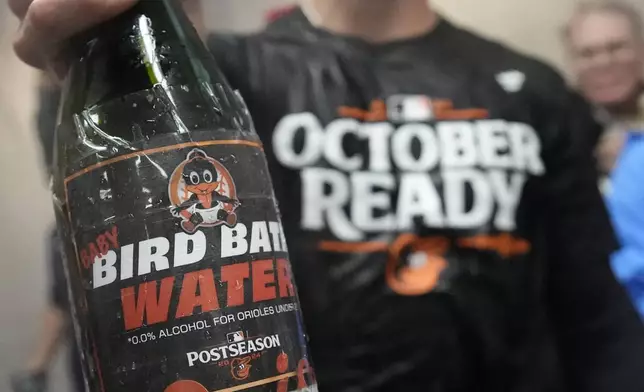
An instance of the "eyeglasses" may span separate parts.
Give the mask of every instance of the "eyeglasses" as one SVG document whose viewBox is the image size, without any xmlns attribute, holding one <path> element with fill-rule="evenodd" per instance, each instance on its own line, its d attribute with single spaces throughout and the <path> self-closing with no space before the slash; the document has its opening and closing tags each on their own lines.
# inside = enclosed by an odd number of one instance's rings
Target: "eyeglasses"
<svg viewBox="0 0 644 392">
<path fill-rule="evenodd" d="M 618 56 L 626 51 L 630 51 L 634 50 L 632 43 L 625 41 L 613 41 L 607 43 L 603 45 L 591 46 L 578 50 L 575 54 L 578 59 L 588 60 L 592 60 L 598 57 L 603 56 L 609 56 L 613 58 Z"/>
</svg>

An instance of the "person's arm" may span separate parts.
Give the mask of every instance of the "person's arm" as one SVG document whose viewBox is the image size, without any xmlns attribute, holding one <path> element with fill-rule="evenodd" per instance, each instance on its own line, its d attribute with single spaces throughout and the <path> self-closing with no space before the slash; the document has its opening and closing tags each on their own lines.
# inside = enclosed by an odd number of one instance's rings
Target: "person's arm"
<svg viewBox="0 0 644 392">
<path fill-rule="evenodd" d="M 15 391 L 30 390 L 45 390 L 47 374 L 57 353 L 65 339 L 69 326 L 68 320 L 69 314 L 69 300 L 63 262 L 57 237 L 53 235 L 50 239 L 50 243 L 47 249 L 49 262 L 49 277 L 51 281 L 51 288 L 48 306 L 42 321 L 42 329 L 36 340 L 36 347 L 29 357 L 23 371 L 12 376 L 12 384 Z"/>
<path fill-rule="evenodd" d="M 30 356 L 27 362 L 25 370 L 30 373 L 35 374 L 47 373 L 52 363 L 53 359 L 57 353 L 65 337 L 68 326 L 66 313 L 56 305 L 49 305 L 44 314 L 42 328 L 37 344 L 34 351 Z"/>
<path fill-rule="evenodd" d="M 547 220 L 545 228 L 548 248 L 548 264 L 547 297 L 549 312 L 555 328 L 561 353 L 571 390 L 585 392 L 638 392 L 644 390 L 644 327 L 624 290 L 616 280 L 610 269 L 609 256 L 617 247 L 605 207 L 599 192 L 596 172 L 590 149 L 575 145 L 576 135 L 587 130 L 576 128 L 590 122 L 579 117 L 589 116 L 587 112 L 578 107 L 571 111 L 569 96 L 562 83 L 552 92 L 554 101 L 544 106 L 544 155 L 548 172 L 543 180 L 545 193 L 543 201 Z"/>
<path fill-rule="evenodd" d="M 67 318 L 64 312 L 57 306 L 50 304 L 44 315 L 41 335 L 38 336 L 37 343 L 35 350 L 28 359 L 26 365 L 22 371 L 11 375 L 10 384 L 14 392 L 23 392 L 27 391 L 34 392 L 47 391 L 47 384 L 48 374 L 54 358 L 60 348 L 66 334 L 67 324 Z"/>
<path fill-rule="evenodd" d="M 619 164 L 611 176 L 611 190 L 607 197 L 607 202 L 622 248 L 612 256 L 612 267 L 618 278 L 627 289 L 642 316 L 644 316 L 644 257 L 644 182 L 644 134 L 631 134 L 625 137 L 626 143 L 619 160 Z"/>
</svg>

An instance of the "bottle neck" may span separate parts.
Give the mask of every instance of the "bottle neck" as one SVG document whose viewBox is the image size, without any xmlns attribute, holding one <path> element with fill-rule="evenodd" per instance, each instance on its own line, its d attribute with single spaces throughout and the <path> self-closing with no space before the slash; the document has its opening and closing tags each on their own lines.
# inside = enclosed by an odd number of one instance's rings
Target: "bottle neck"
<svg viewBox="0 0 644 392">
<path fill-rule="evenodd" d="M 198 79 L 209 78 L 201 70 L 203 66 L 195 65 L 195 60 L 200 60 L 206 57 L 206 50 L 182 9 L 175 0 L 142 0 L 127 12 L 101 25 L 77 38 L 76 43 L 77 64 L 89 71 L 90 84 L 86 104 L 91 106 L 128 93 L 151 88 L 158 85 L 165 87 L 174 84 L 193 84 Z"/>
<path fill-rule="evenodd" d="M 248 131 L 251 125 L 245 106 L 228 85 L 186 14 L 176 0 L 142 0 L 130 10 L 79 38 L 78 55 L 68 77 L 65 107 L 63 107 L 63 117 L 77 117 L 76 128 L 102 129 L 125 140 L 136 140 L 160 133 L 183 132 L 190 130 L 220 128 Z M 108 119 L 111 125 L 105 126 Z M 134 127 L 136 132 L 129 130 Z"/>
</svg>

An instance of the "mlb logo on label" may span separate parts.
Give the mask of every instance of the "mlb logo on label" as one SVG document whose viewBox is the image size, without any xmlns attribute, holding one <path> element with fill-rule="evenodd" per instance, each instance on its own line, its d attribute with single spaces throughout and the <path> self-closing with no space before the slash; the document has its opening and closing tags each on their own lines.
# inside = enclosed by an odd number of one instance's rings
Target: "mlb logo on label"
<svg viewBox="0 0 644 392">
<path fill-rule="evenodd" d="M 227 335 L 227 339 L 228 343 L 233 343 L 240 342 L 245 340 L 245 335 L 243 331 L 235 331 L 237 332 L 228 333 Z"/>
<path fill-rule="evenodd" d="M 420 122 L 429 121 L 434 118 L 434 113 L 431 99 L 429 97 L 422 95 L 394 95 L 387 100 L 387 107 L 389 120 L 395 122 Z"/>
</svg>

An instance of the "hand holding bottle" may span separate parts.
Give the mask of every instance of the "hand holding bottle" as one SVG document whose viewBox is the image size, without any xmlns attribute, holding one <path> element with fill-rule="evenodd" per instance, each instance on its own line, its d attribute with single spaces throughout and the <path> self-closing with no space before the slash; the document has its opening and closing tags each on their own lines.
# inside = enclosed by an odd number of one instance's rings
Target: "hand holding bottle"
<svg viewBox="0 0 644 392">
<path fill-rule="evenodd" d="M 60 66 L 59 64 L 55 64 L 63 43 L 72 36 L 80 32 L 109 19 L 127 10 L 137 3 L 137 0 L 8 0 L 11 9 L 21 21 L 21 25 L 17 33 L 14 44 L 15 51 L 22 60 L 31 65 L 40 68 L 44 68 Z"/>
<path fill-rule="evenodd" d="M 53 69 L 61 78 L 66 70 L 66 63 L 60 55 L 65 41 L 74 35 L 109 19 L 127 10 L 140 0 L 7 0 L 14 14 L 21 20 L 21 25 L 17 33 L 14 44 L 15 51 L 20 58 L 28 64 L 43 69 Z M 205 29 L 200 0 L 182 0 L 186 10 L 199 32 L 203 33 Z"/>
</svg>

